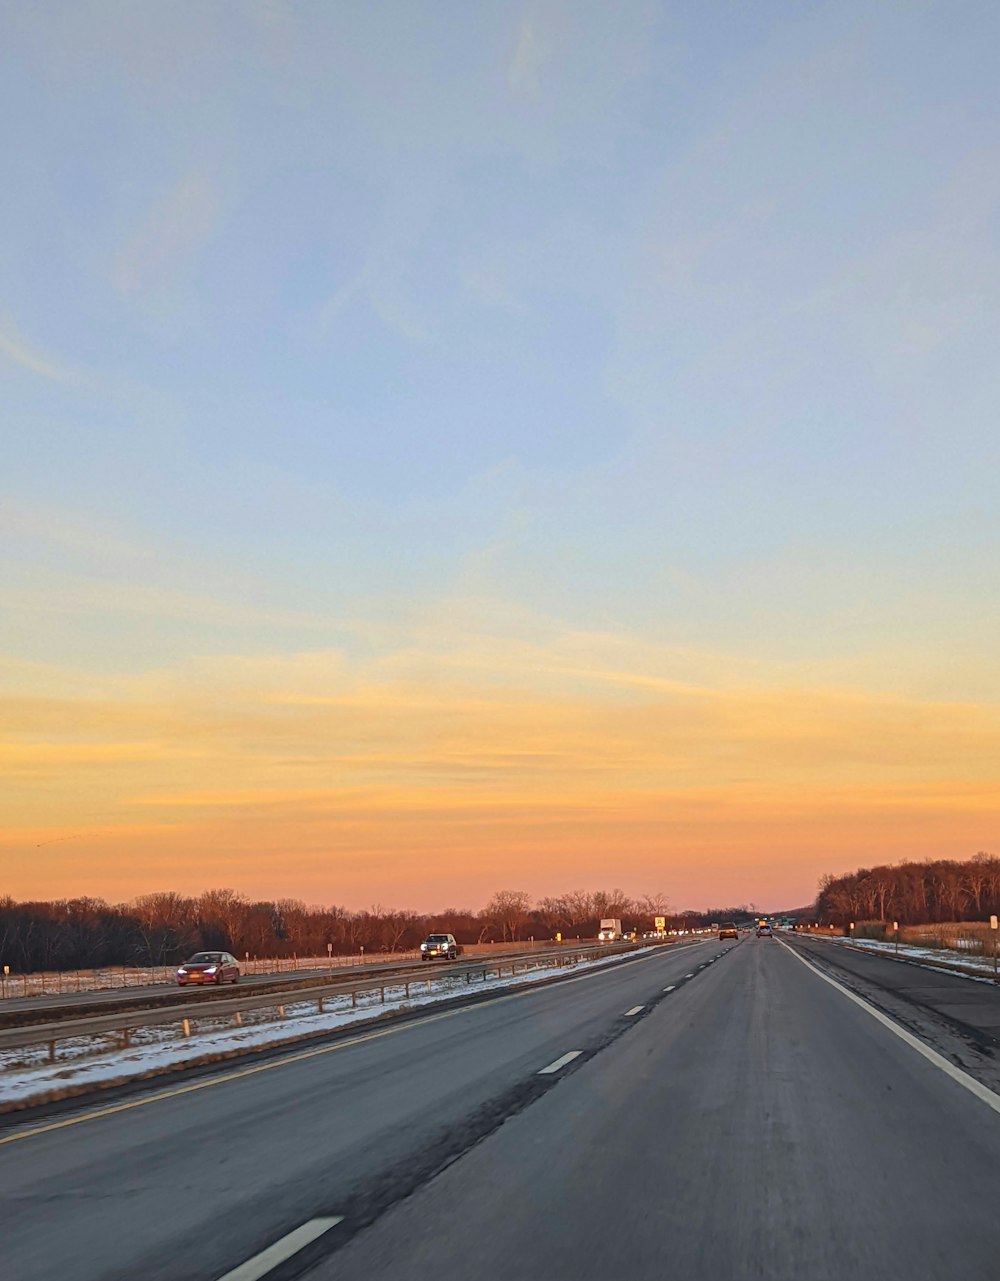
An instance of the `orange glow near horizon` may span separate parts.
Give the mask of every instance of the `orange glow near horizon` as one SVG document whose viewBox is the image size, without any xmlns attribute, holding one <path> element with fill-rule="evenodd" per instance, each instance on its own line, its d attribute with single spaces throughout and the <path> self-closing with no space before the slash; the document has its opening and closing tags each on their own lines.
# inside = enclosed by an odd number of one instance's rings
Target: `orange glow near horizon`
<svg viewBox="0 0 1000 1281">
<path fill-rule="evenodd" d="M 536 895 L 619 884 L 629 893 L 664 892 L 676 909 L 750 900 L 777 909 L 811 901 L 821 873 L 910 857 L 966 857 L 986 846 L 1000 816 L 1000 716 L 993 707 L 886 694 L 829 682 L 782 687 L 769 674 L 708 658 L 636 650 L 624 661 L 509 644 L 501 654 L 464 651 L 406 653 L 350 670 L 338 653 L 218 661 L 129 679 L 21 668 L 17 692 L 2 701 L 6 828 L 0 840 L 0 891 L 21 899 L 89 895 L 121 900 L 158 888 L 193 893 L 224 884 L 254 896 L 363 907 L 373 902 L 422 910 L 482 903 L 497 887 L 516 886 Z M 731 683 L 711 682 L 715 670 L 727 672 Z M 685 666 L 684 680 L 665 673 Z"/>
</svg>

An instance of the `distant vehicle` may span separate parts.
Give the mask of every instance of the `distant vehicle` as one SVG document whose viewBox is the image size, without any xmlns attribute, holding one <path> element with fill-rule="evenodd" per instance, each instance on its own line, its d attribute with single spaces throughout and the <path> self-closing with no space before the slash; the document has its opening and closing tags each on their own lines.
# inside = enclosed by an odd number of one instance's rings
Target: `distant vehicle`
<svg viewBox="0 0 1000 1281">
<path fill-rule="evenodd" d="M 420 945 L 421 957 L 425 959 L 440 958 L 453 960 L 457 958 L 462 949 L 457 943 L 453 935 L 449 934 L 431 934 Z"/>
<path fill-rule="evenodd" d="M 598 941 L 611 942 L 619 940 L 623 937 L 622 924 L 620 919 L 614 918 L 605 918 L 600 921 L 600 926 L 598 934 Z"/>
<path fill-rule="evenodd" d="M 739 933 L 736 923 L 731 922 L 720 924 L 718 934 L 719 940 L 730 938 L 738 941 Z"/>
<path fill-rule="evenodd" d="M 766 922 L 757 925 L 756 934 L 758 938 L 763 937 L 773 937 L 773 931 L 771 925 Z"/>
<path fill-rule="evenodd" d="M 199 952 L 179 966 L 176 972 L 178 986 L 211 983 L 220 985 L 224 982 L 238 983 L 240 978 L 240 969 L 235 957 L 227 952 Z"/>
</svg>

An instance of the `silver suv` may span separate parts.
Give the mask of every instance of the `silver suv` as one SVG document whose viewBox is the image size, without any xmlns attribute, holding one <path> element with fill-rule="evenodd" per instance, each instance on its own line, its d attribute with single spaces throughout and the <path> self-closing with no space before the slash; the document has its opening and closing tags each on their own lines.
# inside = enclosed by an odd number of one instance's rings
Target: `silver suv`
<svg viewBox="0 0 1000 1281">
<path fill-rule="evenodd" d="M 462 950 L 452 934 L 430 934 L 420 945 L 421 958 L 430 959 L 440 957 L 455 960 Z"/>
</svg>

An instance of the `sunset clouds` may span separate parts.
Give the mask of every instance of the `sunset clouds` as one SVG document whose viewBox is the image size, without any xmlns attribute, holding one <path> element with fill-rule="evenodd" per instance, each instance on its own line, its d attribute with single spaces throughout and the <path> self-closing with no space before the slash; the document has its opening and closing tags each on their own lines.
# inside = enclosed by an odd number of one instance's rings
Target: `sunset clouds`
<svg viewBox="0 0 1000 1281">
<path fill-rule="evenodd" d="M 305 897 L 358 899 L 371 876 L 423 906 L 452 894 L 477 902 L 506 867 L 550 890 L 563 880 L 596 884 L 612 868 L 635 884 L 668 879 L 694 895 L 707 868 L 722 868 L 747 890 L 793 861 L 806 885 L 843 846 L 860 857 L 927 853 L 949 832 L 972 833 L 998 818 L 1000 715 L 993 707 L 890 696 L 856 688 L 779 683 L 777 671 L 748 674 L 732 656 L 678 653 L 614 636 L 559 633 L 547 628 L 534 637 L 451 635 L 436 647 L 417 634 L 405 649 L 352 663 L 336 650 L 205 660 L 124 678 L 23 669 L 1 703 L 0 765 L 7 781 L 9 856 L 48 840 L 45 855 L 25 861 L 22 896 L 38 877 L 53 885 L 70 857 L 87 857 L 99 882 L 120 885 L 120 858 L 146 889 L 208 848 L 224 878 L 263 892 L 275 874 Z"/>
<path fill-rule="evenodd" d="M 600 883 L 666 893 L 676 907 L 745 899 L 780 907 L 808 901 L 822 872 L 906 857 L 962 857 L 996 846 L 1000 771 L 1000 468 L 995 314 L 1000 306 L 1000 127 L 994 66 L 1000 15 L 984 6 L 601 3 L 536 0 L 493 6 L 272 4 L 115 7 L 84 1 L 11 9 L 0 54 L 10 133 L 0 194 L 0 894 L 61 896 L 228 884 L 247 892 L 345 903 L 478 904 L 501 884 L 540 894 Z"/>
</svg>

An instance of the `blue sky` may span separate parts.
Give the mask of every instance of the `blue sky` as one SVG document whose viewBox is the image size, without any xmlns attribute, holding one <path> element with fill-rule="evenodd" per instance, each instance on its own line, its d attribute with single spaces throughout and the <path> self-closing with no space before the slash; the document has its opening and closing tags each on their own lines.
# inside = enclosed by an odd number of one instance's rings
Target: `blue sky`
<svg viewBox="0 0 1000 1281">
<path fill-rule="evenodd" d="M 608 638 L 667 679 L 849 689 L 973 705 L 998 698 L 997 649 L 1000 122 L 996 68 L 1000 13 L 992 3 L 455 3 L 44 3 L 1 6 L 0 373 L 3 441 L 0 645 L 18 692 L 173 678 L 210 659 L 296 664 L 317 653 L 359 675 L 371 660 L 405 665 L 411 675 L 474 638 L 484 654 L 509 641 L 541 656 L 566 643 L 597 661 Z"/>
</svg>

